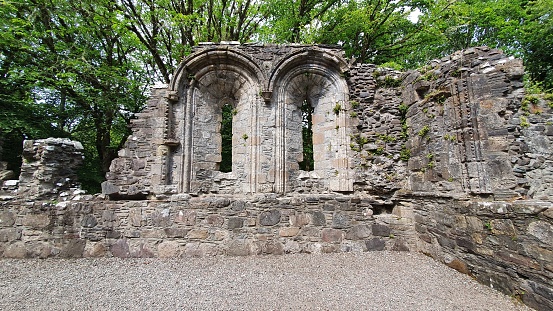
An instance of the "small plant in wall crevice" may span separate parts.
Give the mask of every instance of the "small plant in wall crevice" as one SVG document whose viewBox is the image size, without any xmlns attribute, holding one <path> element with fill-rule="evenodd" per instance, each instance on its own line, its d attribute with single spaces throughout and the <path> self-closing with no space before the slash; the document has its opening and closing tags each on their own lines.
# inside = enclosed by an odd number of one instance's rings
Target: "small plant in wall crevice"
<svg viewBox="0 0 553 311">
<path fill-rule="evenodd" d="M 333 112 L 337 115 L 339 114 L 342 109 L 342 107 L 340 103 L 336 103 L 336 104 L 333 109 Z"/>
<path fill-rule="evenodd" d="M 418 136 L 422 137 L 425 137 L 429 132 L 430 131 L 430 127 L 427 125 L 425 125 L 420 131 L 419 129 Z"/>
</svg>

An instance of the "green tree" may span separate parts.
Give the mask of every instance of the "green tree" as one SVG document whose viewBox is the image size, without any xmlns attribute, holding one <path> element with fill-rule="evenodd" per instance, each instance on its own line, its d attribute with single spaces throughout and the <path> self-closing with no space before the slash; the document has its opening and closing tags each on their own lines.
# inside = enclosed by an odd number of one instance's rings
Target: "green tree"
<svg viewBox="0 0 553 311">
<path fill-rule="evenodd" d="M 64 132 L 53 124 L 60 121 L 56 118 L 57 107 L 46 101 L 37 101 L 38 94 L 32 75 L 29 75 L 34 60 L 31 54 L 32 47 L 29 43 L 28 38 L 30 34 L 29 30 L 31 26 L 21 9 L 20 3 L 14 2 L 0 1 L 0 134 L 4 140 L 4 145 L 10 148 L 3 148 L 2 159 L 8 162 L 8 168 L 18 173 L 21 162 L 22 141 L 26 138 L 30 139 L 51 136 L 67 136 Z"/>
<path fill-rule="evenodd" d="M 139 111 L 145 100 L 145 83 L 142 66 L 134 60 L 133 54 L 137 49 L 124 32 L 127 28 L 121 27 L 113 5 L 110 1 L 101 2 L 97 1 L 22 0 L 17 2 L 12 2 L 11 11 L 2 14 L 12 14 L 8 27 L 16 30 L 17 41 L 7 39 L 2 54 L 2 67 L 11 67 L 8 83 L 24 82 L 17 88 L 4 90 L 3 95 L 9 98 L 22 98 L 19 102 L 10 100 L 11 106 L 4 113 L 13 114 L 25 107 L 30 107 L 36 119 L 54 126 L 60 136 L 69 136 L 82 141 L 87 151 L 89 170 L 98 174 L 83 174 L 83 182 L 92 186 L 102 179 L 117 151 L 126 140 L 128 133 L 127 125 L 133 112 Z M 51 131 L 32 132 L 33 127 L 22 126 L 23 135 L 34 139 L 51 135 Z"/>
<path fill-rule="evenodd" d="M 190 52 L 191 48 L 199 42 L 239 41 L 244 42 L 248 41 L 256 31 L 259 24 L 263 19 L 258 2 L 251 0 L 163 0 L 159 1 L 143 0 L 118 0 L 117 8 L 124 18 L 124 25 L 137 37 L 137 45 L 148 52 L 141 60 L 156 73 L 156 79 L 169 83 L 172 71 L 185 56 Z"/>
<path fill-rule="evenodd" d="M 527 21 L 523 26 L 521 38 L 522 48 L 524 56 L 526 68 L 533 80 L 542 83 L 544 88 L 553 91 L 553 15 L 552 11 L 553 5 L 553 0 L 539 0 L 535 1 L 530 1 L 526 9 L 528 16 Z"/>
<path fill-rule="evenodd" d="M 429 29 L 434 35 L 419 50 L 415 50 L 408 56 L 412 59 L 424 59 L 429 57 L 421 57 L 420 51 L 424 51 L 430 57 L 440 57 L 462 49 L 477 46 L 487 46 L 500 49 L 509 55 L 524 59 L 527 71 L 532 79 L 537 82 L 543 83 L 546 87 L 551 88 L 553 79 L 551 72 L 553 61 L 553 20 L 551 14 L 552 0 L 459 0 L 452 3 L 444 18 L 434 19 Z M 420 18 L 423 20 L 431 19 L 434 12 L 430 10 Z"/>
<path fill-rule="evenodd" d="M 313 36 L 318 30 L 319 26 L 319 21 L 332 10 L 340 7 L 345 0 L 326 0 L 322 1 L 310 0 L 270 0 L 265 2 L 262 10 L 267 20 L 265 26 L 260 29 L 259 38 L 264 42 L 287 43 L 315 43 Z"/>
</svg>

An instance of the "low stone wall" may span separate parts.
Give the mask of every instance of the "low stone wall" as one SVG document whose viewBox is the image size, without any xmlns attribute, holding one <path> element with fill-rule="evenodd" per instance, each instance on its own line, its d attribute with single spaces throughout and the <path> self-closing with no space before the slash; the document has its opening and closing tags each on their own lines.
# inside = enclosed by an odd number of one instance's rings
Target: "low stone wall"
<svg viewBox="0 0 553 311">
<path fill-rule="evenodd" d="M 22 258 L 33 257 L 94 257 L 105 256 L 128 257 L 158 257 L 228 255 L 278 254 L 291 253 L 357 252 L 388 249 L 402 251 L 415 250 L 416 243 L 409 205 L 395 205 L 391 202 L 356 197 L 328 195 L 281 197 L 266 195 L 249 198 L 240 198 L 219 196 L 195 197 L 180 195 L 166 201 L 107 201 L 88 195 L 76 194 L 71 200 L 43 202 L 7 201 L 0 203 L 0 254 L 4 257 Z"/>
<path fill-rule="evenodd" d="M 419 240 L 418 249 L 457 270 L 475 277 L 478 281 L 504 293 L 520 299 L 526 304 L 538 310 L 553 310 L 553 203 L 540 201 L 492 202 L 445 198 L 418 197 L 414 201 L 415 226 Z"/>
</svg>

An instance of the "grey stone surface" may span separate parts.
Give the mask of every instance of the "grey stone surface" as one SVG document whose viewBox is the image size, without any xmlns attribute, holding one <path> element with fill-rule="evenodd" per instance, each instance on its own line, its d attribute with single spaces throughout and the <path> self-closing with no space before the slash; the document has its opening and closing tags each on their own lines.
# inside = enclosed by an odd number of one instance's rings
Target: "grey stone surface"
<svg viewBox="0 0 553 311">
<path fill-rule="evenodd" d="M 385 242 L 383 239 L 379 238 L 374 238 L 366 241 L 366 246 L 368 251 L 381 251 L 385 249 Z"/>
<path fill-rule="evenodd" d="M 38 198 L 58 195 L 65 191 L 79 188 L 77 174 L 77 170 L 82 162 L 84 149 L 80 142 L 57 138 L 50 138 L 38 140 L 25 140 L 23 146 L 23 161 L 19 178 L 18 192 L 25 195 L 29 198 Z"/>
<path fill-rule="evenodd" d="M 280 221 L 281 216 L 281 212 L 278 210 L 272 210 L 270 211 L 264 212 L 260 215 L 259 222 L 262 226 L 272 226 L 278 224 Z"/>
<path fill-rule="evenodd" d="M 386 237 L 390 235 L 391 231 L 391 229 L 386 225 L 376 223 L 372 225 L 372 233 L 376 236 L 381 236 Z"/>
</svg>

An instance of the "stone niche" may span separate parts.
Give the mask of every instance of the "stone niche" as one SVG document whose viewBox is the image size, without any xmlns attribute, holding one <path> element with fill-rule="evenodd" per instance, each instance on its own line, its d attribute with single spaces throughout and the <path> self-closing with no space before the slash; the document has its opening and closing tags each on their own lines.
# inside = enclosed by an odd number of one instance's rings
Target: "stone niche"
<svg viewBox="0 0 553 311">
<path fill-rule="evenodd" d="M 345 77 L 348 65 L 343 56 L 343 51 L 332 47 L 320 46 L 206 45 L 197 48 L 177 69 L 169 86 L 154 90 L 147 108 L 133 123 L 133 133 L 126 146 L 119 154 L 119 158 L 113 162 L 102 192 L 115 196 L 131 197 L 152 194 L 157 195 L 183 193 L 251 194 L 256 193 L 288 193 L 296 191 L 300 183 L 305 185 L 306 179 L 319 192 L 352 192 L 354 177 L 350 162 L 350 144 L 349 89 Z M 308 172 L 300 170 L 299 164 L 303 159 L 302 123 L 305 119 L 300 108 L 307 101 L 312 109 L 314 168 Z M 222 160 L 222 109 L 228 105 L 232 111 L 232 170 L 224 172 L 220 170 Z"/>
</svg>

